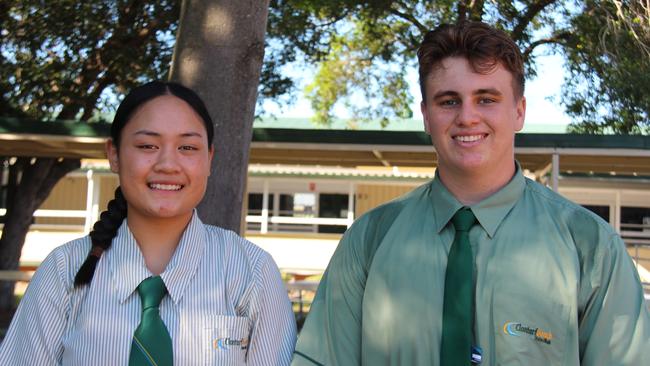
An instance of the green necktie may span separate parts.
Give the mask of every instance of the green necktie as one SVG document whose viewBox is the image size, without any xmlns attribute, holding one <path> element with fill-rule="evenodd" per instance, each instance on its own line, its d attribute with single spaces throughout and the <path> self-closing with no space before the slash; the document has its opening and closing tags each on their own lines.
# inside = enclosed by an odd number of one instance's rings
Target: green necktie
<svg viewBox="0 0 650 366">
<path fill-rule="evenodd" d="M 445 280 L 441 353 L 441 366 L 447 366 L 470 365 L 472 349 L 473 332 L 473 258 L 469 238 L 469 231 L 476 221 L 475 217 L 469 208 L 464 207 L 457 212 L 452 219 L 456 232 L 448 257 Z"/>
<path fill-rule="evenodd" d="M 167 290 L 160 276 L 156 276 L 147 278 L 140 283 L 137 289 L 141 299 L 142 305 L 142 310 L 141 321 L 134 334 L 129 359 L 129 366 L 173 366 L 173 359 L 172 342 L 169 333 L 160 316 L 159 307 L 161 301 L 166 294 Z"/>
</svg>

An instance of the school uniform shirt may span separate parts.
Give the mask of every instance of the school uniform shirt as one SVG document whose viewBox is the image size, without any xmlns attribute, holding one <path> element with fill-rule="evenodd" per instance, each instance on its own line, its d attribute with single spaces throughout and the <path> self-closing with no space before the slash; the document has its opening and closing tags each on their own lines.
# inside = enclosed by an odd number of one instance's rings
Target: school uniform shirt
<svg viewBox="0 0 650 366">
<path fill-rule="evenodd" d="M 269 254 L 232 232 L 202 223 L 195 212 L 183 235 L 177 248 L 165 271 L 160 275 L 169 291 L 160 304 L 160 315 L 170 334 L 173 343 L 174 365 L 287 365 L 290 361 L 296 337 L 295 319 L 277 267 Z M 141 302 L 136 289 L 140 282 L 152 275 L 125 220 L 119 229 L 110 249 L 102 254 L 91 283 L 80 288 L 73 288 L 73 281 L 91 246 L 89 236 L 75 240 L 55 249 L 43 262 L 35 274 L 20 304 L 0 350 L 0 365 L 127 365 L 133 334 L 140 321 Z"/>
<path fill-rule="evenodd" d="M 650 319 L 637 272 L 620 238 L 608 224 L 590 212 L 542 186 L 525 178 L 518 167 L 516 174 L 504 188 L 471 208 L 478 221 L 469 232 L 474 259 L 475 301 L 475 345 L 482 349 L 482 365 L 650 365 Z M 444 285 L 447 257 L 455 232 L 451 218 L 463 205 L 453 197 L 437 176 L 434 180 L 403 197 L 378 208 L 361 217 L 345 234 L 326 271 L 297 344 L 292 365 L 373 365 L 439 365 L 443 309 Z"/>
</svg>

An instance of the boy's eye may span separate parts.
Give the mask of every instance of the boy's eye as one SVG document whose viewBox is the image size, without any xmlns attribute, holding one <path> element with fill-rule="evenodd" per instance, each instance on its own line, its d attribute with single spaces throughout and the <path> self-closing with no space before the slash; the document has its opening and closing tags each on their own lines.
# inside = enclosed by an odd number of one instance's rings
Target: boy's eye
<svg viewBox="0 0 650 366">
<path fill-rule="evenodd" d="M 459 101 L 455 99 L 449 99 L 445 100 L 442 100 L 439 104 L 442 106 L 453 106 L 459 104 Z"/>
<path fill-rule="evenodd" d="M 480 104 L 490 104 L 495 102 L 495 100 L 491 98 L 481 98 L 479 101 Z"/>
<path fill-rule="evenodd" d="M 187 151 L 191 151 L 198 150 L 196 147 L 187 145 L 184 145 L 179 148 L 181 150 Z"/>
</svg>

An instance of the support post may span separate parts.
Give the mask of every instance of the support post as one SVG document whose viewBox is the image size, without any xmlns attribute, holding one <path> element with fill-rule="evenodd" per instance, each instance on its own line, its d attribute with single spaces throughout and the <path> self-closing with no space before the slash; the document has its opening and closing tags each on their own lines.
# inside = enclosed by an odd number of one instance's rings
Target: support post
<svg viewBox="0 0 650 366">
<path fill-rule="evenodd" d="M 552 188 L 554 192 L 558 192 L 559 190 L 559 166 L 560 162 L 559 155 L 556 151 L 552 156 Z"/>
<path fill-rule="evenodd" d="M 349 183 L 348 204 L 347 221 L 348 219 L 347 227 L 349 228 L 352 224 L 354 220 L 354 213 L 355 207 L 354 203 L 355 193 L 355 186 L 353 182 Z"/>
<path fill-rule="evenodd" d="M 262 210 L 261 217 L 262 215 L 261 227 L 260 232 L 265 235 L 268 231 L 268 208 L 269 184 L 268 179 L 264 179 L 263 192 Z"/>
</svg>

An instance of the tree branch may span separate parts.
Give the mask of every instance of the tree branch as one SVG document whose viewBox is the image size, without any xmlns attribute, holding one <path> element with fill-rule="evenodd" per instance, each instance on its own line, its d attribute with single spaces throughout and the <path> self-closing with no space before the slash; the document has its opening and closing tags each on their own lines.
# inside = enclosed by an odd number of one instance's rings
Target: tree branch
<svg viewBox="0 0 650 366">
<path fill-rule="evenodd" d="M 389 10 L 390 13 L 411 23 L 412 24 L 423 34 L 429 31 L 429 28 L 420 22 L 411 14 L 403 12 L 391 6 Z"/>
<path fill-rule="evenodd" d="M 350 13 L 350 9 L 346 9 L 342 14 L 338 16 L 327 22 L 321 23 L 314 23 L 315 27 L 328 27 L 346 18 Z"/>
<path fill-rule="evenodd" d="M 531 4 L 521 16 L 517 17 L 517 24 L 511 33 L 511 37 L 516 40 L 521 40 L 523 33 L 528 26 L 531 21 L 545 8 L 550 5 L 556 2 L 558 0 L 541 0 L 532 4 Z"/>
<path fill-rule="evenodd" d="M 474 21 L 481 21 L 484 9 L 484 5 L 485 1 L 483 0 L 472 0 L 470 3 L 470 19 Z"/>
<path fill-rule="evenodd" d="M 467 18 L 468 7 L 466 2 L 465 0 L 461 0 L 458 2 L 457 15 L 457 22 L 459 23 L 465 21 Z"/>
<path fill-rule="evenodd" d="M 524 61 L 528 61 L 530 55 L 534 50 L 538 46 L 545 44 L 555 44 L 564 45 L 564 42 L 569 39 L 570 33 L 566 32 L 562 32 L 555 35 L 551 37 L 537 40 L 529 44 L 523 52 L 522 54 Z"/>
<path fill-rule="evenodd" d="M 95 108 L 100 95 L 106 87 L 115 81 L 115 79 L 112 74 L 107 71 L 107 72 L 94 83 L 95 85 L 93 89 L 87 96 L 85 99 L 83 109 L 83 114 L 81 117 L 81 121 L 86 121 L 90 119 Z"/>
</svg>

